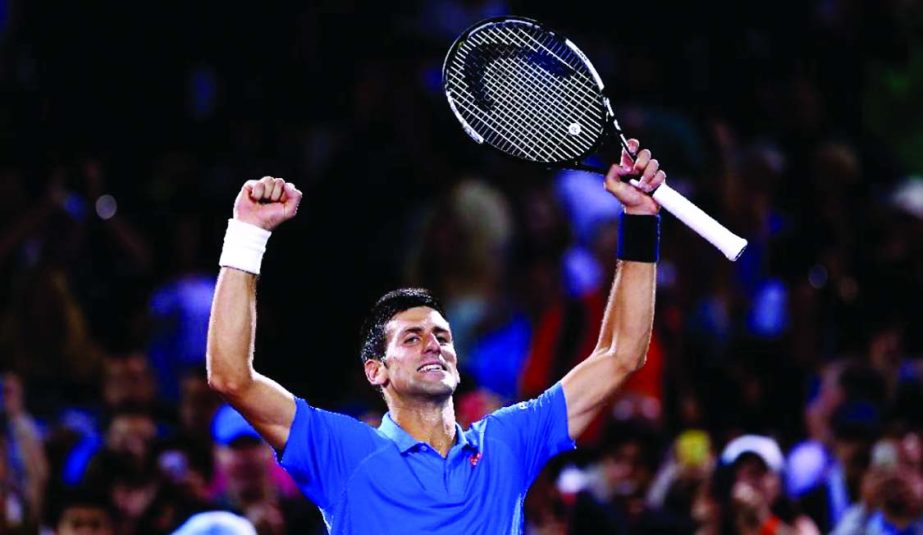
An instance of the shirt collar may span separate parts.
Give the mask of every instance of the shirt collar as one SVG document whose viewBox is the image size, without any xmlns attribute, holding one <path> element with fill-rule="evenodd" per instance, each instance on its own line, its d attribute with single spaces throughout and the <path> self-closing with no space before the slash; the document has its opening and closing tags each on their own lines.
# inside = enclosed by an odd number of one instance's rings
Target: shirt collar
<svg viewBox="0 0 923 535">
<path fill-rule="evenodd" d="M 392 418 L 389 411 L 383 417 L 380 425 L 378 429 L 388 438 L 394 442 L 398 447 L 401 453 L 405 453 L 413 447 L 424 442 L 417 440 L 410 435 L 397 424 Z M 477 449 L 477 445 L 469 439 L 462 430 L 460 425 L 456 422 L 456 445 L 465 448 Z"/>
</svg>

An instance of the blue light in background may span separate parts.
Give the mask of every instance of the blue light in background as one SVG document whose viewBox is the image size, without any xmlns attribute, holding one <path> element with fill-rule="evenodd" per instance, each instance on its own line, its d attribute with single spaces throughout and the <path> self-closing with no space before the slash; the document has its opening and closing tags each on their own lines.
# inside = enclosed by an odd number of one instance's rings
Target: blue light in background
<svg viewBox="0 0 923 535">
<path fill-rule="evenodd" d="M 211 117 L 214 113 L 216 105 L 217 84 L 215 72 L 210 66 L 201 66 L 192 71 L 189 77 L 189 101 L 190 111 L 193 117 L 198 120 L 202 120 Z"/>
<path fill-rule="evenodd" d="M 776 338 L 784 332 L 789 323 L 788 312 L 788 294 L 786 286 L 780 279 L 769 279 L 762 282 L 753 297 L 752 306 L 747 321 L 749 331 L 755 335 L 767 338 Z"/>
<path fill-rule="evenodd" d="M 0 37 L 3 37 L 6 31 L 7 24 L 8 20 L 8 4 L 7 0 L 0 0 Z"/>
</svg>

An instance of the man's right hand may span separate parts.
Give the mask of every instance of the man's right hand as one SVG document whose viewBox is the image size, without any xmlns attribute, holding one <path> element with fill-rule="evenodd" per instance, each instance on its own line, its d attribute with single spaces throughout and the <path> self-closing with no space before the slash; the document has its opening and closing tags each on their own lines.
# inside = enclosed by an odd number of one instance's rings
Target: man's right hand
<svg viewBox="0 0 923 535">
<path fill-rule="evenodd" d="M 243 186 L 235 201 L 233 217 L 238 220 L 258 226 L 266 230 L 272 230 L 283 222 L 295 216 L 303 194 L 293 184 L 282 179 L 266 176 L 259 180 L 249 180 Z"/>
</svg>

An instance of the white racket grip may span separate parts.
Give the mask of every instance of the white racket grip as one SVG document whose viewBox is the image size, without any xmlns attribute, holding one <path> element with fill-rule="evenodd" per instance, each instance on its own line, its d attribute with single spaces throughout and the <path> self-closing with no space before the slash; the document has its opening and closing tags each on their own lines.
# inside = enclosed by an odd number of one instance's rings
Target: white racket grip
<svg viewBox="0 0 923 535">
<path fill-rule="evenodd" d="M 652 196 L 661 206 L 715 246 L 731 261 L 736 261 L 743 252 L 747 245 L 747 241 L 733 233 L 671 187 L 664 183 L 656 189 Z"/>
</svg>

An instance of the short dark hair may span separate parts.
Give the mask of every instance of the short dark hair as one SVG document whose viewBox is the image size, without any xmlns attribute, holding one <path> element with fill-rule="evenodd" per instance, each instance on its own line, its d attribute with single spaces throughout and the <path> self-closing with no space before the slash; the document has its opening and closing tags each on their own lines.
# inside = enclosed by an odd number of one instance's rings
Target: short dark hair
<svg viewBox="0 0 923 535">
<path fill-rule="evenodd" d="M 381 359 L 384 355 L 386 347 L 386 339 L 385 326 L 396 314 L 415 307 L 428 307 L 445 316 L 442 306 L 427 289 L 419 288 L 401 288 L 387 293 L 379 299 L 372 308 L 363 325 L 362 332 L 362 343 L 360 353 L 363 364 L 370 359 Z"/>
<path fill-rule="evenodd" d="M 116 518 L 116 511 L 110 500 L 106 487 L 94 486 L 83 483 L 79 487 L 54 490 L 49 493 L 49 501 L 45 515 L 48 522 L 53 528 L 57 529 L 67 510 L 73 508 L 90 508 L 103 511 L 111 521 Z"/>
</svg>

